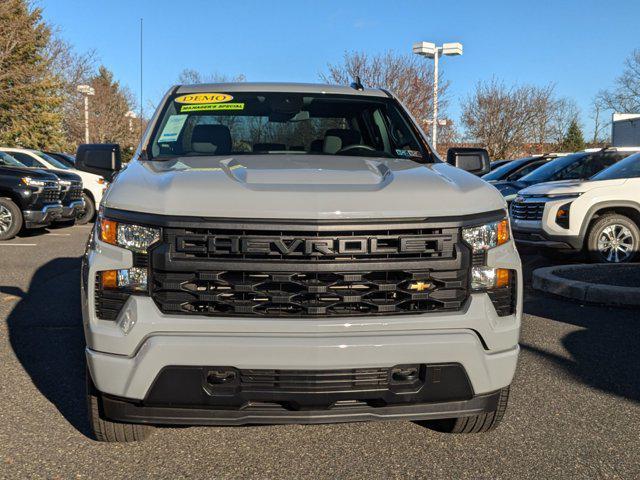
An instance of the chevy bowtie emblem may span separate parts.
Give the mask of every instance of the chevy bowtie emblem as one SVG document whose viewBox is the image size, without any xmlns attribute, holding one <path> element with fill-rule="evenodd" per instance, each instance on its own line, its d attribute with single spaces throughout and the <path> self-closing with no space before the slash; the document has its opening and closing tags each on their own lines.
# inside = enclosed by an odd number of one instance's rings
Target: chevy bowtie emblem
<svg viewBox="0 0 640 480">
<path fill-rule="evenodd" d="M 413 283 L 409 286 L 410 290 L 415 290 L 419 292 L 421 292 L 432 288 L 434 284 L 420 281 Z"/>
</svg>

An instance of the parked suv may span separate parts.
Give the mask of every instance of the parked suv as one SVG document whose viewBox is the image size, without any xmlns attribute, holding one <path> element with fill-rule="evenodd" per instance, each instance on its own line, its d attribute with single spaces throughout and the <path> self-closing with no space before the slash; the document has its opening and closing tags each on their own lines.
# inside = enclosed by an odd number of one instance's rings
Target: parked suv
<svg viewBox="0 0 640 480">
<path fill-rule="evenodd" d="M 607 149 L 590 149 L 557 158 L 536 169 L 527 175 L 515 180 L 507 180 L 495 182 L 494 186 L 499 190 L 508 202 L 512 201 L 520 190 L 536 184 L 554 181 L 565 180 L 588 179 L 602 170 L 625 158 L 633 153 L 640 151 L 638 148 L 611 148 Z"/>
<path fill-rule="evenodd" d="M 640 250 L 640 153 L 636 153 L 602 171 L 587 181 L 570 181 L 546 183 L 524 189 L 512 204 L 511 208 L 515 239 L 521 244 L 549 248 L 559 252 L 572 252 L 585 250 L 592 261 L 616 263 L 633 261 Z"/>
<path fill-rule="evenodd" d="M 518 342 L 522 304 L 521 264 L 511 236 L 505 201 L 494 188 L 472 174 L 441 161 L 395 96 L 385 91 L 325 85 L 246 83 L 181 86 L 170 89 L 152 118 L 132 162 L 110 184 L 82 266 L 82 306 L 87 344 L 88 400 L 93 430 L 98 440 L 123 441 L 144 438 L 153 424 L 230 425 L 270 423 L 313 423 L 400 419 L 421 421 L 442 431 L 467 433 L 493 429 L 503 417 L 519 351 Z M 118 145 L 83 145 L 77 150 L 76 167 L 109 177 L 120 164 Z M 484 150 L 451 149 L 447 161 L 479 175 L 488 172 L 488 156 Z"/>
<path fill-rule="evenodd" d="M 103 195 L 103 192 L 106 186 L 104 179 L 100 176 L 77 170 L 42 152 L 37 150 L 2 147 L 0 150 L 10 154 L 26 166 L 30 167 L 48 169 L 56 171 L 67 171 L 79 175 L 81 178 L 83 188 L 80 200 L 82 200 L 83 206 L 76 219 L 76 223 L 81 224 L 85 224 L 93 220 Z"/>
<path fill-rule="evenodd" d="M 53 221 L 59 218 L 62 213 L 62 207 L 59 200 L 60 190 L 58 179 L 55 175 L 44 171 L 26 168 L 8 154 L 0 151 L 0 240 L 8 240 L 16 236 L 22 228 L 38 228 L 47 226 Z"/>
</svg>

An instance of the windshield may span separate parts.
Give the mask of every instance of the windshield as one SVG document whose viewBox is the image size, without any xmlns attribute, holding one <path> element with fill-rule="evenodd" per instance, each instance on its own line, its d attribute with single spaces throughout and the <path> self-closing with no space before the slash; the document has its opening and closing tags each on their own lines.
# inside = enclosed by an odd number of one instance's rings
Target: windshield
<svg viewBox="0 0 640 480">
<path fill-rule="evenodd" d="M 25 165 L 21 163 L 13 157 L 10 155 L 4 152 L 0 152 L 0 166 L 6 166 L 25 167 Z"/>
<path fill-rule="evenodd" d="M 595 175 L 591 180 L 605 180 L 629 178 L 636 178 L 640 177 L 640 153 L 636 153 L 617 163 Z"/>
<path fill-rule="evenodd" d="M 33 151 L 36 155 L 43 159 L 51 165 L 52 167 L 64 170 L 69 170 L 70 168 L 69 167 L 58 160 L 49 155 L 45 154 L 44 152 L 38 151 Z"/>
<path fill-rule="evenodd" d="M 575 171 L 577 175 L 581 170 L 577 168 L 586 160 L 590 157 L 588 153 L 581 152 L 561 157 L 551 161 L 535 170 L 529 174 L 524 176 L 520 180 L 526 183 L 539 183 L 556 180 L 569 179 L 573 179 L 580 178 L 570 174 Z"/>
<path fill-rule="evenodd" d="M 152 158 L 161 159 L 179 156 L 205 155 L 210 156 L 282 154 L 313 155 L 350 155 L 374 157 L 403 158 L 425 161 L 426 155 L 407 116 L 392 98 L 307 93 L 303 94 L 270 92 L 266 93 L 251 93 L 241 92 L 229 94 L 217 92 L 180 95 L 169 100 L 154 131 L 149 154 Z"/>
<path fill-rule="evenodd" d="M 500 166 L 494 170 L 489 173 L 481 177 L 485 180 L 500 180 L 508 176 L 512 172 L 516 170 L 526 163 L 531 158 L 525 158 L 523 159 L 513 160 L 508 162 L 505 164 Z"/>
</svg>

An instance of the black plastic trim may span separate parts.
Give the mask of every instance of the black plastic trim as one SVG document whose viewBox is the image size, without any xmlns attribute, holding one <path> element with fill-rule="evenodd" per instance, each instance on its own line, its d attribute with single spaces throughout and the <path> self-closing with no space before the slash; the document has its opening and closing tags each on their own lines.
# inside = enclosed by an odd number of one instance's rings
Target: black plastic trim
<svg viewBox="0 0 640 480">
<path fill-rule="evenodd" d="M 471 416 L 497 411 L 500 391 L 475 396 L 468 400 L 446 402 L 385 406 L 387 407 L 352 406 L 323 410 L 290 411 L 282 408 L 256 407 L 244 410 L 219 410 L 204 408 L 156 407 L 144 406 L 134 401 L 103 396 L 101 400 L 101 412 L 105 417 L 117 422 L 165 425 L 224 425 L 233 426 L 251 424 L 317 424 L 364 421 L 400 420 L 407 421 L 425 420 Z"/>
</svg>

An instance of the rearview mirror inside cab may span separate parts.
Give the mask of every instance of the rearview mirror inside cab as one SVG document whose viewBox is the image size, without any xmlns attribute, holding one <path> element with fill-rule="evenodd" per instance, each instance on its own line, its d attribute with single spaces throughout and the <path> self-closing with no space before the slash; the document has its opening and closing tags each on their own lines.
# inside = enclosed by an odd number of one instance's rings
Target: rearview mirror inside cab
<svg viewBox="0 0 640 480">
<path fill-rule="evenodd" d="M 113 175 L 121 169 L 122 160 L 120 146 L 117 144 L 81 144 L 78 148 L 76 155 L 76 160 L 75 165 L 77 169 L 103 176 L 106 180 L 111 181 Z"/>
<path fill-rule="evenodd" d="M 490 171 L 490 162 L 489 155 L 486 149 L 476 148 L 450 148 L 447 153 L 447 163 L 478 176 L 484 175 Z"/>
</svg>

